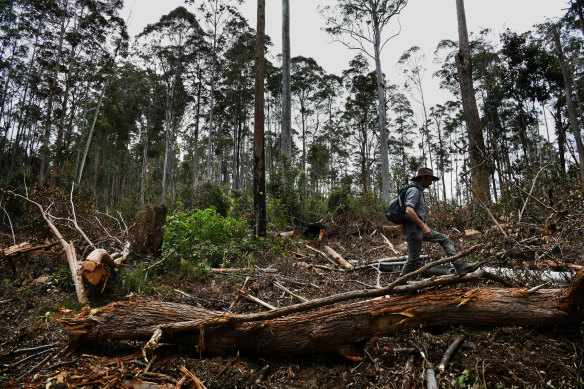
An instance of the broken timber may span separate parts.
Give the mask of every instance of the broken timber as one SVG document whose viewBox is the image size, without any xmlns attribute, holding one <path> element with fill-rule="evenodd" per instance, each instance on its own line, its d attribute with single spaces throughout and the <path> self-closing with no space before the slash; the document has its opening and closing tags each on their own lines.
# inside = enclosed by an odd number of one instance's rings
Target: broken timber
<svg viewBox="0 0 584 389">
<path fill-rule="evenodd" d="M 196 346 L 199 350 L 222 354 L 241 352 L 270 355 L 295 355 L 328 352 L 338 353 L 350 359 L 359 359 L 357 348 L 372 337 L 389 335 L 412 327 L 472 326 L 530 325 L 537 326 L 551 326 L 578 323 L 584 316 L 584 270 L 578 273 L 570 287 L 563 289 L 548 289 L 530 293 L 521 288 L 471 288 L 431 290 L 416 295 L 371 299 L 323 309 L 277 316 L 277 310 L 258 314 L 226 314 L 189 305 L 156 301 L 139 301 L 117 302 L 77 317 L 60 319 L 69 332 L 70 341 L 98 342 L 105 340 L 149 340 L 155 332 L 162 331 L 161 342 Z M 394 291 L 409 290 L 410 286 L 398 286 Z M 453 280 L 461 277 L 451 276 Z"/>
</svg>

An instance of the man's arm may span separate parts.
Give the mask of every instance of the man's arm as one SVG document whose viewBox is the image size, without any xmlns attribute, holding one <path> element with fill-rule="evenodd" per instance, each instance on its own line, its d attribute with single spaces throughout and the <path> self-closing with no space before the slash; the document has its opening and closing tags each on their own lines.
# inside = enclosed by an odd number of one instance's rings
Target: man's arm
<svg viewBox="0 0 584 389">
<path fill-rule="evenodd" d="M 406 213 L 412 222 L 416 224 L 417 226 L 421 228 L 422 232 L 425 237 L 430 238 L 433 236 L 431 231 L 429 227 L 422 222 L 422 221 L 415 212 L 413 207 L 407 205 L 406 209 Z"/>
</svg>

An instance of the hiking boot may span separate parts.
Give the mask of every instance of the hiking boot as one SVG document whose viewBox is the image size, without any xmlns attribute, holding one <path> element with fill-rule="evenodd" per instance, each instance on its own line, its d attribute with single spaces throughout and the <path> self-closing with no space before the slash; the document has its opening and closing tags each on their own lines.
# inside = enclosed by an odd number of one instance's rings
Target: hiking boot
<svg viewBox="0 0 584 389">
<path fill-rule="evenodd" d="M 482 264 L 482 262 L 480 261 L 474 263 L 470 263 L 463 261 L 459 261 L 461 262 L 454 262 L 453 265 L 455 269 L 457 274 L 461 277 L 478 269 Z"/>
</svg>

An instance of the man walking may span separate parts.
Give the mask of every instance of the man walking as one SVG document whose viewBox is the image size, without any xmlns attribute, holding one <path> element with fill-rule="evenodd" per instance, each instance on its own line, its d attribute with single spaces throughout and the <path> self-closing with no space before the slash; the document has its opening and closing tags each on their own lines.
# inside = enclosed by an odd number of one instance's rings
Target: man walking
<svg viewBox="0 0 584 389">
<path fill-rule="evenodd" d="M 450 238 L 446 235 L 430 229 L 426 223 L 426 204 L 423 192 L 435 181 L 439 181 L 438 177 L 434 176 L 432 170 L 424 167 L 419 169 L 416 176 L 412 178 L 411 186 L 406 193 L 406 213 L 410 220 L 403 225 L 403 234 L 407 243 L 408 251 L 408 258 L 400 273 L 401 276 L 416 270 L 421 266 L 420 257 L 423 241 L 435 242 L 441 245 L 447 256 L 452 256 L 456 254 L 456 250 Z M 458 275 L 463 276 L 479 268 L 480 263 L 469 263 L 459 259 L 452 263 Z"/>
</svg>

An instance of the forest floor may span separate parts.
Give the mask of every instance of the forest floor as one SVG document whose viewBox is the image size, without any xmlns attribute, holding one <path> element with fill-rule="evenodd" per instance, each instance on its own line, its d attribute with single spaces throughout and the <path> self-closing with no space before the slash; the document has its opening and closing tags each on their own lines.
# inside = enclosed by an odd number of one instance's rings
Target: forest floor
<svg viewBox="0 0 584 389">
<path fill-rule="evenodd" d="M 0 299 L 0 387 L 55 388 L 73 387 L 96 388 L 173 388 L 186 374 L 184 368 L 195 374 L 207 388 L 423 388 L 425 363 L 419 352 L 401 352 L 415 344 L 425 349 L 427 359 L 436 366 L 452 341 L 461 334 L 466 336 L 464 343 L 454 354 L 443 373 L 437 373 L 438 386 L 446 388 L 458 383 L 459 387 L 496 388 L 583 388 L 584 324 L 548 328 L 508 326 L 481 328 L 458 327 L 433 329 L 417 328 L 403 331 L 391 337 L 375 337 L 365 344 L 361 361 L 350 361 L 336 355 L 325 354 L 305 356 L 273 357 L 241 354 L 229 355 L 201 355 L 193 348 L 162 345 L 148 364 L 141 355 L 142 342 L 124 341 L 98 345 L 90 344 L 71 350 L 66 349 L 67 333 L 57 320 L 66 309 L 79 309 L 74 290 L 56 287 L 53 275 L 67 272 L 61 249 L 57 246 L 50 251 L 33 252 L 15 258 L 16 274 L 3 258 L 0 265 L 3 282 Z M 274 236 L 270 239 L 287 239 L 290 250 L 284 255 L 265 254 L 255 262 L 258 269 L 273 268 L 271 272 L 254 271 L 231 274 L 212 274 L 206 279 L 155 279 L 146 287 L 125 295 L 114 285 L 121 280 L 112 276 L 105 290 L 94 293 L 91 307 L 101 306 L 113 301 L 136 299 L 153 299 L 193 304 L 219 311 L 228 310 L 247 276 L 251 277 L 246 286 L 248 293 L 276 307 L 288 306 L 300 301 L 275 286 L 276 282 L 309 300 L 346 291 L 373 287 L 378 283 L 386 285 L 397 277 L 397 271 L 379 273 L 374 269 L 350 272 L 331 271 L 304 265 L 311 264 L 330 266 L 329 262 L 307 248 L 305 244 L 318 240 L 317 236 L 306 235 L 284 238 Z M 549 252 L 548 258 L 567 263 L 584 264 L 582 232 L 571 223 L 544 237 L 540 227 L 516 229 L 507 225 L 515 241 L 529 242 L 518 246 L 506 238 L 484 232 L 480 239 L 488 244 L 471 258 L 486 260 L 489 266 L 518 266 L 534 260 L 534 252 Z M 334 219 L 328 224 L 322 243 L 331 247 L 356 266 L 380 258 L 396 256 L 380 234 L 385 233 L 401 255 L 407 253 L 403 239 L 398 233 L 392 236 L 383 229 L 384 219 L 371 220 L 354 214 Z M 239 313 L 259 312 L 266 309 L 248 300 L 241 298 L 231 311 Z M 458 250 L 474 243 L 465 239 L 463 232 L 449 229 Z M 425 243 L 424 252 L 438 259 L 442 254 L 439 246 Z M 535 286 L 539 279 L 515 279 L 522 286 Z M 182 387 L 201 387 L 184 378 Z M 133 257 L 128 264 L 134 266 L 146 259 Z M 4 235 L 0 247 L 8 247 L 12 242 Z M 445 216 L 434 228 L 447 228 Z M 496 286 L 493 281 L 484 281 L 482 287 Z M 545 287 L 558 288 L 567 286 L 558 284 Z M 410 359 L 410 374 L 405 372 Z"/>
</svg>

